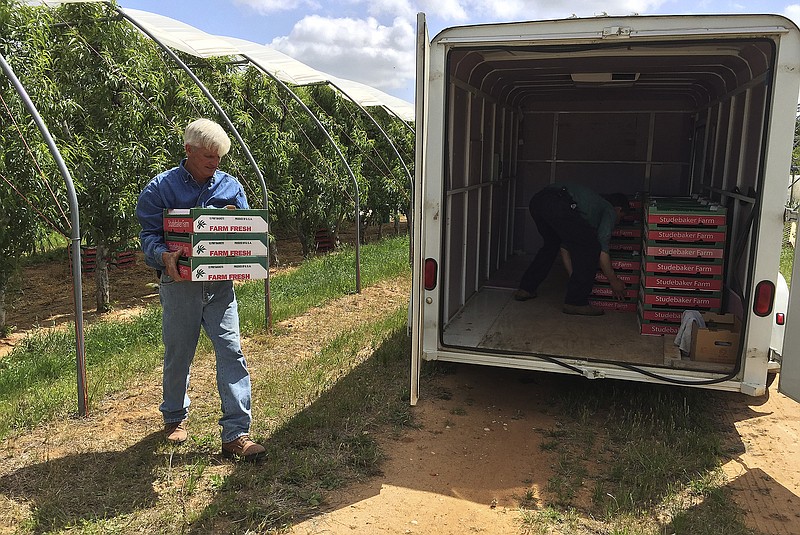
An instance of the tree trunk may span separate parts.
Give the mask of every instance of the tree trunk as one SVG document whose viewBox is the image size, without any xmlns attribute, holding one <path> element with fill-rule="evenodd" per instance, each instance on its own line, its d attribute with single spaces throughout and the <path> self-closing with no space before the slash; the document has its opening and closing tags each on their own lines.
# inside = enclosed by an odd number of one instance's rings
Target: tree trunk
<svg viewBox="0 0 800 535">
<path fill-rule="evenodd" d="M 302 250 L 302 254 L 304 258 L 310 258 L 314 251 L 315 244 L 314 242 L 313 235 L 311 238 L 304 232 L 302 228 L 296 228 L 296 234 L 297 238 L 301 245 Z"/>
<path fill-rule="evenodd" d="M 279 263 L 277 244 L 275 239 L 268 235 L 267 237 L 268 241 L 268 253 L 271 257 L 271 261 L 270 266 L 277 266 Z"/>
<path fill-rule="evenodd" d="M 371 217 L 368 215 L 362 215 L 361 219 L 360 240 L 362 245 L 367 243 L 367 237 L 366 232 L 369 225 Z"/>
<path fill-rule="evenodd" d="M 335 247 L 339 248 L 340 242 L 340 236 L 342 227 L 344 220 L 344 216 L 339 216 L 337 220 L 330 230 L 330 237 Z"/>
<path fill-rule="evenodd" d="M 107 258 L 109 254 L 108 249 L 104 244 L 98 244 L 96 251 L 95 283 L 96 287 L 96 308 L 98 313 L 105 313 L 111 311 L 110 300 L 110 293 L 109 288 L 108 265 Z"/>
<path fill-rule="evenodd" d="M 5 335 L 7 330 L 6 321 L 5 298 L 6 286 L 6 282 L 0 282 L 0 335 Z"/>
</svg>

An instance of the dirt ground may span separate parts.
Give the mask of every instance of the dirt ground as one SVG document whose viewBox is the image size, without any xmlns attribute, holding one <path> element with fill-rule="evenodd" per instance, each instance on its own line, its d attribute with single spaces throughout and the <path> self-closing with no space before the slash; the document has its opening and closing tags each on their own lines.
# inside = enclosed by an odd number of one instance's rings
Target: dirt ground
<svg viewBox="0 0 800 535">
<path fill-rule="evenodd" d="M 519 503 L 529 488 L 540 498 L 552 473 L 553 456 L 543 455 L 539 446 L 544 437 L 541 431 L 557 425 L 557 416 L 546 410 L 548 398 L 557 395 L 562 376 L 534 374 L 533 383 L 530 372 L 461 365 L 451 373 L 424 381 L 420 401 L 413 411 L 420 428 L 406 431 L 399 437 L 387 435 L 378 438 L 387 456 L 382 475 L 339 491 L 328 497 L 326 512 L 295 526 L 292 534 L 425 534 L 458 535 L 469 533 L 503 534 L 520 532 Z M 724 467 L 733 496 L 745 511 L 748 526 L 768 535 L 800 535 L 800 405 L 779 394 L 774 385 L 767 396 L 756 398 L 721 392 L 720 424 L 726 432 L 731 460 Z M 160 425 L 156 396 L 161 392 L 158 384 L 134 384 L 129 391 L 104 401 L 100 410 L 87 422 L 56 423 L 1 444 L 0 473 L 8 474 L 25 465 L 68 455 L 79 436 L 82 446 L 98 453 L 117 453 Z M 0 340 L 7 350 L 31 328 L 51 326 L 74 320 L 70 277 L 66 266 L 47 264 L 28 270 L 23 284 L 10 299 L 7 320 L 18 328 L 12 337 Z M 364 321 L 357 315 L 383 306 L 393 307 L 407 295 L 407 282 L 398 282 L 366 290 L 294 321 L 288 343 L 310 340 L 337 320 Z M 157 299 L 152 271 L 143 266 L 140 255 L 135 266 L 111 272 L 114 314 L 123 314 Z M 87 323 L 95 319 L 92 279 L 85 280 L 84 291 Z M 99 427 L 108 431 L 87 444 L 85 437 Z M 207 388 L 213 395 L 213 385 L 198 384 L 197 389 Z M 278 353 L 286 348 L 270 347 Z"/>
</svg>

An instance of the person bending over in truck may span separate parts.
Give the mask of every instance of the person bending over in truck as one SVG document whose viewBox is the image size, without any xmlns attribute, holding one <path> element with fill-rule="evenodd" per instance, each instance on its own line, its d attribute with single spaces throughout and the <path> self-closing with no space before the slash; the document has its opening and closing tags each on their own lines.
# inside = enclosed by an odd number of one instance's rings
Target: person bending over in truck
<svg viewBox="0 0 800 535">
<path fill-rule="evenodd" d="M 576 184 L 554 184 L 543 189 L 533 196 L 529 205 L 530 212 L 544 242 L 520 281 L 519 289 L 514 293 L 515 300 L 524 301 L 536 297 L 538 287 L 547 276 L 560 250 L 569 276 L 562 311 L 567 314 L 592 316 L 603 315 L 603 310 L 590 305 L 589 300 L 598 265 L 608 280 L 615 298 L 624 299 L 625 283 L 618 279 L 612 267 L 609 252 L 609 246 L 612 230 L 629 208 L 628 200 L 622 193 L 616 193 L 602 196 L 587 188 Z"/>
<path fill-rule="evenodd" d="M 232 206 L 241 209 L 249 208 L 243 187 L 234 177 L 217 169 L 221 159 L 231 147 L 230 139 L 220 125 L 208 119 L 198 119 L 187 126 L 184 136 L 185 157 L 178 166 L 163 172 L 149 182 L 139 196 L 136 211 L 141 227 L 140 240 L 146 264 L 155 269 L 160 278 L 159 291 L 163 312 L 162 335 L 164 345 L 163 384 L 163 401 L 160 406 L 166 440 L 177 445 L 188 438 L 187 421 L 190 401 L 187 393 L 190 371 L 202 326 L 213 344 L 216 356 L 216 377 L 222 412 L 221 420 L 222 455 L 254 462 L 264 455 L 266 449 L 249 438 L 251 419 L 251 385 L 250 376 L 241 348 L 237 302 L 232 281 L 201 282 L 184 280 L 178 270 L 179 251 L 170 251 L 165 243 L 163 227 L 163 209 L 206 207 L 224 208 Z"/>
</svg>

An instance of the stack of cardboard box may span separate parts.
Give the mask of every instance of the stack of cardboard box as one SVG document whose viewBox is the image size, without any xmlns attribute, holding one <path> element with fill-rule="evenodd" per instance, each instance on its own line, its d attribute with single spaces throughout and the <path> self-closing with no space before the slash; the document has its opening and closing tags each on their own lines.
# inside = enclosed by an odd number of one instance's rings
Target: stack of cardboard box
<svg viewBox="0 0 800 535">
<path fill-rule="evenodd" d="M 110 254 L 106 259 L 107 264 L 109 268 L 126 268 L 135 265 L 136 261 L 135 247 L 131 244 L 125 244 Z M 85 246 L 81 245 L 81 273 L 85 276 L 91 274 L 96 270 L 97 260 L 97 248 L 93 246 Z M 68 255 L 70 259 L 70 270 L 72 270 L 72 265 L 71 261 L 72 253 L 72 247 L 67 247 Z"/>
<path fill-rule="evenodd" d="M 642 334 L 673 335 L 678 333 L 683 311 L 688 309 L 718 313 L 722 306 L 724 262 L 724 249 L 727 231 L 726 209 L 722 207 L 699 198 L 685 197 L 681 198 L 651 198 L 645 212 L 642 253 L 643 257 L 640 281 L 639 314 L 640 329 Z"/>
<path fill-rule="evenodd" d="M 639 199 L 630 199 L 631 210 L 613 230 L 610 246 L 611 263 L 617 277 L 626 284 L 626 291 L 625 300 L 621 301 L 614 298 L 607 277 L 598 269 L 590 299 L 590 304 L 595 307 L 608 310 L 627 312 L 636 312 L 637 308 L 638 289 L 640 281 L 642 234 L 642 219 L 641 212 L 642 204 Z"/>
<path fill-rule="evenodd" d="M 182 252 L 178 265 L 180 276 L 193 281 L 246 280 L 268 278 L 268 227 L 266 210 L 252 209 L 187 208 L 164 210 L 164 222 L 165 240 L 170 250 Z"/>
</svg>

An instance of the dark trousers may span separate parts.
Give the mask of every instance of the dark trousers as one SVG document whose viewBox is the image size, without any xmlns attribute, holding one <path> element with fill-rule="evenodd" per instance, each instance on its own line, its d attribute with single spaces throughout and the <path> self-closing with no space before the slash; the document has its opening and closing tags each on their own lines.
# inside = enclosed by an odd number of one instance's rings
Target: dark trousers
<svg viewBox="0 0 800 535">
<path fill-rule="evenodd" d="M 529 292 L 535 292 L 540 284 L 547 276 L 561 247 L 570 253 L 573 272 L 568 282 L 564 300 L 565 304 L 582 306 L 587 304 L 594 282 L 601 250 L 596 231 L 581 215 L 567 192 L 559 188 L 546 188 L 532 197 L 529 207 L 530 212 L 544 241 L 542 246 L 521 279 L 520 288 Z"/>
</svg>

